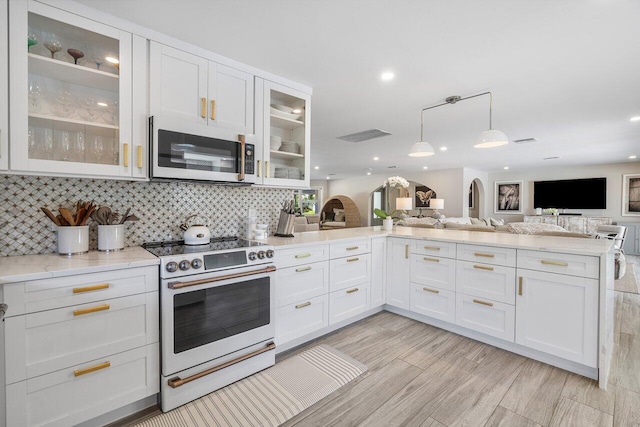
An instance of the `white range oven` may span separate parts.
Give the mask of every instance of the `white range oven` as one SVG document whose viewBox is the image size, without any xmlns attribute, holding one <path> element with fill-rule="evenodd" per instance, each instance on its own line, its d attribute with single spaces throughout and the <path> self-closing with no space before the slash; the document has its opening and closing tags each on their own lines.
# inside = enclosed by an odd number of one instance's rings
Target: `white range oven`
<svg viewBox="0 0 640 427">
<path fill-rule="evenodd" d="M 187 246 L 182 242 L 146 243 L 145 248 L 160 258 L 161 362 L 161 407 L 164 412 L 170 410 L 263 369 L 275 363 L 275 346 L 273 342 L 275 331 L 275 268 L 273 261 L 274 251 L 270 246 L 233 238 L 224 238 L 206 245 Z"/>
</svg>

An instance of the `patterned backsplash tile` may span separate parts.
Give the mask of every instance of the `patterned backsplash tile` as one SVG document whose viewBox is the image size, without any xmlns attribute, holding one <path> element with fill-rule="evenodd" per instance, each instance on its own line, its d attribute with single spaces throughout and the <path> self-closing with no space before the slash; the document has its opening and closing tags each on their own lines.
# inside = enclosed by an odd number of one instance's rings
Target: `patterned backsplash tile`
<svg viewBox="0 0 640 427">
<path fill-rule="evenodd" d="M 181 238 L 182 232 L 179 227 L 188 215 L 201 212 L 212 219 L 212 236 L 231 235 L 244 235 L 244 220 L 250 208 L 255 209 L 259 222 L 269 224 L 270 235 L 275 232 L 280 207 L 283 201 L 293 198 L 293 190 L 282 189 L 247 187 L 233 187 L 187 182 L 139 182 L 32 176 L 0 175 L 0 256 L 48 253 L 57 252 L 55 227 L 39 208 L 43 205 L 56 213 L 60 206 L 74 208 L 78 200 L 89 201 L 108 206 L 121 213 L 131 206 L 131 212 L 140 218 L 139 222 L 126 223 L 126 246 L 136 246 L 145 242 Z M 97 225 L 90 219 L 90 249 L 97 250 Z"/>
</svg>

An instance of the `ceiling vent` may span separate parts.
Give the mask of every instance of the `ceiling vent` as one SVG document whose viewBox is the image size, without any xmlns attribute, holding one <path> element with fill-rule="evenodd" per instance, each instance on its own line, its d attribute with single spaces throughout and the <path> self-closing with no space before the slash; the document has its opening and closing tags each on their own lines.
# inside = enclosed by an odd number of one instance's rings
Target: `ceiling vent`
<svg viewBox="0 0 640 427">
<path fill-rule="evenodd" d="M 388 166 L 389 169 L 395 169 L 400 168 L 396 165 L 391 165 L 393 166 Z"/>
<path fill-rule="evenodd" d="M 530 138 L 527 138 L 515 140 L 512 141 L 516 144 L 525 144 L 534 142 L 538 142 L 538 139 L 534 137 Z"/>
<path fill-rule="evenodd" d="M 546 157 L 542 159 L 544 160 L 554 160 L 562 158 L 559 156 L 553 156 L 551 157 Z"/>
<path fill-rule="evenodd" d="M 390 135 L 392 135 L 391 133 L 378 129 L 373 129 L 360 132 L 339 137 L 337 139 L 355 143 L 361 142 Z"/>
</svg>

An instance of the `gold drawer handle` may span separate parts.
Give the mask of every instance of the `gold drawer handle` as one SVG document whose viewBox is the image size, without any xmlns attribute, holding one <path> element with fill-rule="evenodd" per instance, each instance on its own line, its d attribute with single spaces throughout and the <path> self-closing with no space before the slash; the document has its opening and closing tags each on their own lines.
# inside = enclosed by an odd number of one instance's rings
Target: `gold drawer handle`
<svg viewBox="0 0 640 427">
<path fill-rule="evenodd" d="M 207 110 L 206 102 L 206 98 L 201 98 L 201 116 L 202 118 L 206 118 L 206 108 Z"/>
<path fill-rule="evenodd" d="M 495 256 L 495 254 L 488 253 L 476 252 L 475 251 L 474 255 L 480 257 L 494 258 Z"/>
<path fill-rule="evenodd" d="M 355 289 L 347 290 L 346 293 L 349 294 L 354 293 L 359 291 L 359 289 L 357 288 L 353 288 Z"/>
<path fill-rule="evenodd" d="M 129 151 L 129 143 L 124 143 L 123 146 L 123 166 L 125 167 L 129 167 L 129 160 L 130 156 Z"/>
<path fill-rule="evenodd" d="M 494 269 L 495 268 L 486 266 L 478 265 L 474 265 L 473 267 L 474 269 L 478 269 L 490 271 L 493 271 Z"/>
<path fill-rule="evenodd" d="M 216 118 L 216 102 L 215 100 L 211 100 L 211 117 L 210 115 L 211 120 L 215 120 Z"/>
<path fill-rule="evenodd" d="M 355 257 L 357 258 L 350 258 L 345 261 L 349 263 L 350 262 L 360 261 L 359 260 L 359 258 Z"/>
<path fill-rule="evenodd" d="M 109 361 L 102 363 L 88 368 L 76 370 L 74 370 L 74 376 L 77 377 L 83 375 L 100 370 L 110 367 L 111 365 Z"/>
<path fill-rule="evenodd" d="M 270 161 L 265 161 L 265 174 L 264 174 L 266 178 L 270 178 Z"/>
<path fill-rule="evenodd" d="M 349 251 L 356 250 L 360 247 L 356 246 L 352 246 L 354 247 L 347 247 L 346 250 Z"/>
<path fill-rule="evenodd" d="M 523 294 L 523 277 L 521 276 L 519 277 L 518 286 L 518 293 L 521 297 Z"/>
<path fill-rule="evenodd" d="M 73 292 L 74 294 L 93 291 L 98 290 L 110 288 L 108 283 L 103 283 L 105 284 L 100 284 L 83 287 L 77 288 L 73 288 Z"/>
<path fill-rule="evenodd" d="M 306 254 L 301 254 L 295 255 L 296 260 L 297 259 L 310 257 L 311 255 L 311 253 L 304 253 Z"/>
<path fill-rule="evenodd" d="M 440 251 L 441 249 L 440 247 L 430 246 L 424 246 L 424 249 L 427 250 Z"/>
<path fill-rule="evenodd" d="M 487 306 L 493 306 L 493 303 L 480 300 L 474 299 L 473 298 L 473 302 L 479 304 Z"/>
<path fill-rule="evenodd" d="M 137 168 L 142 168 L 143 166 L 143 147 L 141 146 L 137 146 Z"/>
<path fill-rule="evenodd" d="M 302 304 L 300 304 L 295 306 L 296 309 L 300 309 L 311 305 L 311 302 L 306 302 Z"/>
<path fill-rule="evenodd" d="M 97 306 L 84 309 L 74 310 L 73 314 L 76 316 L 102 311 L 111 309 L 109 304 L 105 304 L 103 305 Z"/>
<path fill-rule="evenodd" d="M 432 289 L 424 287 L 423 286 L 423 291 L 429 292 L 437 294 L 439 294 L 439 290 Z"/>
<path fill-rule="evenodd" d="M 408 259 L 409 257 L 409 245 L 405 245 L 405 258 Z"/>
<path fill-rule="evenodd" d="M 256 170 L 257 174 L 257 177 L 261 177 L 261 160 L 257 160 L 257 166 Z"/>
<path fill-rule="evenodd" d="M 423 259 L 426 261 L 435 262 L 439 262 L 440 260 L 436 258 L 432 258 L 424 257 Z"/>
<path fill-rule="evenodd" d="M 566 262 L 550 260 L 541 260 L 541 262 L 542 264 L 560 266 L 564 266 L 564 267 L 568 266 L 568 263 Z"/>
<path fill-rule="evenodd" d="M 298 272 L 302 272 L 311 270 L 312 268 L 311 266 L 307 266 L 307 267 L 298 268 L 294 271 Z"/>
</svg>

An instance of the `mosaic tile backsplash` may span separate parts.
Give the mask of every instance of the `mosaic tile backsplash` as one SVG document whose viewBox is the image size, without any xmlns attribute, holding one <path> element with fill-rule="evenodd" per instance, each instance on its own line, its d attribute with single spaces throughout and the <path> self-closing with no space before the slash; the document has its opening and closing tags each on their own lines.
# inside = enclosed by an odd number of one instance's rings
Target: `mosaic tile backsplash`
<svg viewBox="0 0 640 427">
<path fill-rule="evenodd" d="M 72 208 L 75 213 L 75 205 L 78 200 L 89 201 L 108 206 L 121 213 L 131 206 L 131 212 L 140 218 L 140 222 L 129 222 L 126 226 L 126 246 L 136 246 L 145 242 L 183 238 L 179 225 L 192 213 L 202 213 L 212 219 L 212 236 L 233 235 L 244 235 L 244 220 L 250 208 L 255 209 L 259 222 L 269 224 L 269 234 L 275 233 L 280 206 L 284 201 L 293 197 L 293 191 L 289 189 L 221 186 L 186 182 L 139 182 L 31 176 L 0 175 L 0 256 L 51 253 L 57 252 L 57 244 L 55 226 L 39 208 L 43 205 L 56 213 L 60 206 Z M 97 225 L 90 219 L 90 249 L 97 250 Z"/>
</svg>

